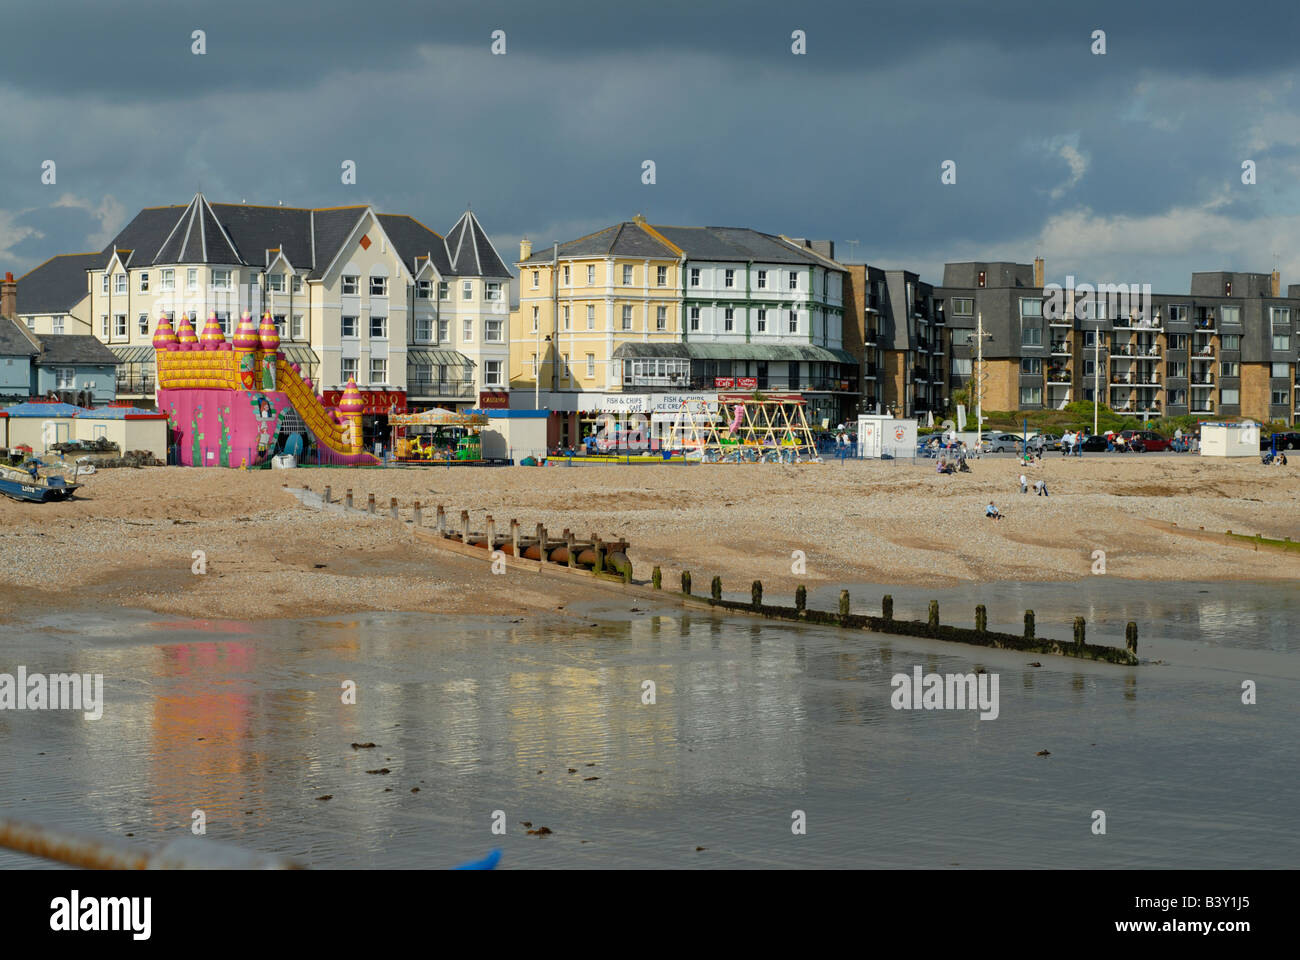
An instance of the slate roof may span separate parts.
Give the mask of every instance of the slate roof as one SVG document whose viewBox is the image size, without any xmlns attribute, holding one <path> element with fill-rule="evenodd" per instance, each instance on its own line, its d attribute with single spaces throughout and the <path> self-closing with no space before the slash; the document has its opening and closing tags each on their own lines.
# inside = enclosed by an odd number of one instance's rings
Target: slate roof
<svg viewBox="0 0 1300 960">
<path fill-rule="evenodd" d="M 82 334 L 58 334 L 38 336 L 42 349 L 35 361 L 38 366 L 98 365 L 105 366 L 113 366 L 119 363 L 118 357 L 106 346 L 94 336 Z"/>
<path fill-rule="evenodd" d="M 576 240 L 560 244 L 558 250 L 560 258 L 599 257 L 613 256 L 624 257 L 678 260 L 677 252 L 650 234 L 633 221 L 625 221 Z M 552 255 L 552 249 L 543 249 L 533 253 L 524 263 L 550 263 Z"/>
<path fill-rule="evenodd" d="M 21 315 L 66 313 L 88 294 L 85 271 L 98 265 L 104 259 L 101 253 L 59 254 L 18 278 L 17 305 Z"/>
<path fill-rule="evenodd" d="M 129 265 L 201 263 L 266 266 L 279 250 L 296 269 L 307 269 L 309 278 L 319 278 L 339 254 L 367 207 L 363 205 L 334 208 L 301 208 L 219 203 L 209 204 L 202 194 L 196 194 L 189 204 L 142 209 L 89 266 L 105 267 L 116 249 Z M 458 222 L 457 255 L 451 253 L 443 236 L 406 215 L 377 214 L 380 223 L 408 268 L 418 269 L 417 258 L 428 256 L 443 276 L 511 276 L 476 219 L 469 213 Z"/>
<path fill-rule="evenodd" d="M 34 357 L 39 352 L 29 335 L 16 319 L 8 317 L 0 317 L 0 357 L 13 357 L 17 356 Z"/>
</svg>

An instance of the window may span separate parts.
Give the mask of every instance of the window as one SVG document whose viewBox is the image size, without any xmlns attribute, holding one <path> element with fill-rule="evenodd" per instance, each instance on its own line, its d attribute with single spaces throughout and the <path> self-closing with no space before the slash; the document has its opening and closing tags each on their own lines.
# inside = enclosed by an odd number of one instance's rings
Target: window
<svg viewBox="0 0 1300 960">
<path fill-rule="evenodd" d="M 295 274 L 292 276 L 291 289 L 292 293 L 302 293 L 302 279 L 300 275 Z"/>
<path fill-rule="evenodd" d="M 186 281 L 186 287 L 188 292 L 193 292 L 197 290 L 198 282 L 198 272 L 197 268 L 187 268 Z"/>
<path fill-rule="evenodd" d="M 1171 351 L 1176 350 L 1183 350 L 1187 349 L 1188 335 L 1184 334 L 1169 334 L 1169 348 Z"/>
<path fill-rule="evenodd" d="M 973 362 L 971 358 L 964 358 L 954 357 L 951 361 L 951 372 L 955 375 L 968 376 L 972 374 L 972 368 Z"/>
<path fill-rule="evenodd" d="M 108 338 L 110 329 L 109 324 L 109 318 L 106 314 L 101 316 L 101 336 L 104 338 Z"/>
<path fill-rule="evenodd" d="M 701 282 L 701 272 L 700 268 L 692 267 L 689 273 L 689 285 L 692 287 L 699 287 Z"/>
<path fill-rule="evenodd" d="M 571 374 L 569 362 L 569 354 L 565 351 L 561 356 L 561 365 L 562 375 L 564 380 L 571 380 Z"/>
<path fill-rule="evenodd" d="M 1020 313 L 1021 317 L 1041 317 L 1043 313 L 1041 299 L 1022 298 L 1020 301 Z"/>
<path fill-rule="evenodd" d="M 380 339 L 387 339 L 387 318 L 384 316 L 376 316 L 372 315 L 370 319 L 369 328 L 371 338 Z"/>
<path fill-rule="evenodd" d="M 757 289 L 767 289 L 767 270 L 759 270 L 757 277 Z"/>
<path fill-rule="evenodd" d="M 632 308 L 629 304 L 622 307 L 622 330 L 632 330 Z"/>
<path fill-rule="evenodd" d="M 592 353 L 586 353 L 586 374 L 589 378 L 595 376 L 595 355 Z"/>
<path fill-rule="evenodd" d="M 789 333 L 798 333 L 798 316 L 797 312 L 792 310 L 788 314 L 788 329 Z"/>
<path fill-rule="evenodd" d="M 1023 407 L 1041 405 L 1042 401 L 1042 388 L 1038 386 L 1027 387 L 1020 387 L 1020 405 Z"/>
<path fill-rule="evenodd" d="M 1240 307 L 1233 305 L 1224 305 L 1219 308 L 1222 323 L 1240 324 Z"/>
<path fill-rule="evenodd" d="M 1084 360 L 1084 378 L 1095 378 L 1097 373 L 1097 366 L 1093 360 Z"/>
<path fill-rule="evenodd" d="M 724 309 L 724 325 L 723 323 L 724 332 L 734 332 L 734 308 L 728 307 Z"/>
<path fill-rule="evenodd" d="M 766 332 L 767 328 L 767 310 L 762 308 L 757 310 L 756 327 L 757 332 Z"/>
<path fill-rule="evenodd" d="M 419 342 L 427 342 L 432 339 L 433 329 L 433 322 L 432 318 L 424 317 L 415 319 L 415 339 Z"/>
<path fill-rule="evenodd" d="M 563 306 L 563 328 L 568 331 L 571 327 L 571 306 L 567 304 Z"/>
<path fill-rule="evenodd" d="M 1186 377 L 1187 373 L 1187 364 L 1180 362 L 1168 362 L 1166 365 L 1166 372 L 1168 377 L 1181 379 Z"/>
<path fill-rule="evenodd" d="M 345 338 L 354 338 L 358 337 L 358 317 L 354 316 L 341 316 L 341 336 Z"/>
<path fill-rule="evenodd" d="M 473 341 L 474 330 L 472 319 L 464 319 L 462 329 L 462 342 L 469 343 Z"/>
<path fill-rule="evenodd" d="M 354 295 L 358 294 L 359 277 L 354 275 L 344 275 L 341 279 L 341 293 L 344 295 Z"/>
<path fill-rule="evenodd" d="M 114 275 L 114 294 L 125 294 L 127 291 L 127 278 L 125 273 L 119 273 Z"/>
<path fill-rule="evenodd" d="M 490 302 L 499 302 L 502 298 L 501 283 L 498 281 L 488 281 L 485 285 L 485 299 Z"/>
<path fill-rule="evenodd" d="M 1241 335 L 1228 335 L 1226 334 L 1221 336 L 1222 349 L 1225 351 L 1236 351 L 1240 350 Z"/>
<path fill-rule="evenodd" d="M 138 331 L 141 336 L 147 335 L 149 331 L 149 325 L 148 314 L 143 312 L 138 315 Z"/>
<path fill-rule="evenodd" d="M 1272 347 L 1274 350 L 1283 351 L 1289 350 L 1290 339 L 1288 333 L 1274 333 L 1272 340 Z"/>
<path fill-rule="evenodd" d="M 127 318 L 125 314 L 116 314 L 114 320 L 114 335 L 118 337 L 125 337 L 128 335 L 127 322 Z"/>
<path fill-rule="evenodd" d="M 588 330 L 594 330 L 595 313 L 595 309 L 594 305 L 588 305 L 586 309 L 586 325 Z"/>
<path fill-rule="evenodd" d="M 1278 406 L 1287 405 L 1289 398 L 1289 393 L 1285 390 L 1273 390 L 1271 393 L 1271 405 Z"/>
<path fill-rule="evenodd" d="M 633 283 L 633 267 L 630 265 L 623 265 L 622 270 L 622 283 L 625 285 L 629 285 Z"/>
<path fill-rule="evenodd" d="M 1188 319 L 1188 308 L 1186 305 L 1172 304 L 1166 307 L 1168 320 L 1172 322 L 1186 322 Z"/>
<path fill-rule="evenodd" d="M 973 306 L 974 300 L 970 298 L 956 298 L 952 300 L 953 308 L 953 316 L 973 316 Z"/>
<path fill-rule="evenodd" d="M 273 320 L 278 336 L 283 339 L 287 337 L 287 317 L 283 314 L 274 315 Z"/>
<path fill-rule="evenodd" d="M 161 270 L 161 290 L 165 292 L 171 292 L 175 290 L 175 272 L 174 268 L 166 268 Z"/>
<path fill-rule="evenodd" d="M 1290 320 L 1290 309 L 1285 307 L 1270 307 L 1270 314 L 1272 325 L 1277 326 L 1289 326 Z"/>
<path fill-rule="evenodd" d="M 566 264 L 563 268 L 563 281 L 564 285 L 569 286 L 571 285 L 571 266 Z"/>
<path fill-rule="evenodd" d="M 1022 346 L 1041 346 L 1042 342 L 1042 328 L 1034 326 L 1027 326 L 1022 329 Z"/>
<path fill-rule="evenodd" d="M 64 333 L 64 316 L 55 316 L 52 320 L 52 332 L 57 335 Z"/>
<path fill-rule="evenodd" d="M 531 366 L 533 375 L 536 376 L 538 373 L 538 357 L 536 353 L 532 353 L 531 356 Z"/>
<path fill-rule="evenodd" d="M 381 276 L 371 276 L 369 279 L 369 292 L 371 296 L 387 296 L 388 292 L 388 278 Z"/>
<path fill-rule="evenodd" d="M 693 332 L 698 332 L 700 328 L 700 307 L 691 307 L 689 314 L 689 329 Z"/>
<path fill-rule="evenodd" d="M 139 275 L 139 292 L 145 293 L 150 291 L 150 277 L 148 271 L 141 271 Z"/>
<path fill-rule="evenodd" d="M 449 299 L 449 282 L 443 281 L 438 282 L 438 298 L 441 302 Z"/>
<path fill-rule="evenodd" d="M 487 360 L 484 367 L 485 385 L 491 387 L 499 387 L 503 385 L 502 376 L 502 360 Z"/>
<path fill-rule="evenodd" d="M 667 285 L 667 266 L 658 266 L 656 279 L 657 285 L 662 287 Z"/>
<path fill-rule="evenodd" d="M 503 326 L 504 320 L 490 318 L 485 321 L 485 329 L 484 338 L 485 342 L 489 342 L 498 343 L 503 342 Z"/>
<path fill-rule="evenodd" d="M 462 301 L 469 301 L 473 299 L 473 281 L 466 280 L 462 282 Z"/>
<path fill-rule="evenodd" d="M 532 332 L 536 333 L 539 329 L 539 306 L 532 306 Z"/>
<path fill-rule="evenodd" d="M 267 285 L 268 291 L 280 293 L 284 292 L 285 287 L 283 274 L 269 274 L 267 277 Z M 255 277 L 250 277 L 250 282 L 255 282 Z"/>
<path fill-rule="evenodd" d="M 432 290 L 432 281 L 428 280 L 418 280 L 416 283 L 416 295 L 417 299 L 427 300 L 431 298 Z"/>
<path fill-rule="evenodd" d="M 101 277 L 101 291 L 104 295 L 109 293 L 109 286 L 110 280 L 109 275 L 106 271 Z"/>
<path fill-rule="evenodd" d="M 231 290 L 232 274 L 229 269 L 214 269 L 212 272 L 212 287 L 216 290 Z"/>
<path fill-rule="evenodd" d="M 432 364 L 422 363 L 414 363 L 410 365 L 410 371 L 408 388 L 413 391 L 417 388 L 427 388 L 427 385 L 431 384 L 433 377 L 433 368 Z"/>
<path fill-rule="evenodd" d="M 303 314 L 296 314 L 292 316 L 290 334 L 292 339 L 303 339 Z"/>
<path fill-rule="evenodd" d="M 370 384 L 375 385 L 387 384 L 387 359 L 372 358 L 370 361 L 369 378 Z"/>
<path fill-rule="evenodd" d="M 75 368 L 67 367 L 56 368 L 56 389 L 75 389 Z"/>
<path fill-rule="evenodd" d="M 595 265 L 589 265 L 586 267 L 587 285 L 595 285 Z"/>
<path fill-rule="evenodd" d="M 257 288 L 258 284 L 258 278 L 256 273 L 250 272 L 247 277 L 247 281 L 251 289 Z"/>
<path fill-rule="evenodd" d="M 1235 405 L 1239 403 L 1239 389 L 1222 389 L 1220 392 L 1220 399 L 1222 404 L 1229 405 Z"/>
<path fill-rule="evenodd" d="M 1220 375 L 1224 377 L 1235 377 L 1239 376 L 1239 366 L 1238 362 L 1232 361 L 1222 361 L 1220 364 Z"/>
<path fill-rule="evenodd" d="M 735 273 L 735 269 L 726 269 L 724 272 L 724 287 L 729 288 L 734 288 L 735 284 L 734 281 Z"/>
<path fill-rule="evenodd" d="M 535 289 L 539 288 L 539 271 L 533 269 L 532 274 L 532 288 Z"/>
<path fill-rule="evenodd" d="M 974 335 L 974 330 L 963 328 L 954 328 L 951 333 L 951 342 L 953 346 L 968 345 L 972 342 Z"/>
<path fill-rule="evenodd" d="M 437 321 L 437 327 L 438 333 L 437 338 L 439 343 L 445 343 L 449 341 L 449 320 L 443 319 Z"/>
<path fill-rule="evenodd" d="M 790 290 L 798 290 L 798 273 L 795 271 L 789 271 L 788 276 L 788 286 Z"/>
<path fill-rule="evenodd" d="M 1290 364 L 1285 362 L 1275 362 L 1271 364 L 1271 376 L 1274 378 L 1288 378 L 1290 374 Z"/>
<path fill-rule="evenodd" d="M 1038 358 L 1022 358 L 1020 364 L 1020 370 L 1023 375 L 1040 376 L 1042 372 L 1042 361 Z"/>
</svg>

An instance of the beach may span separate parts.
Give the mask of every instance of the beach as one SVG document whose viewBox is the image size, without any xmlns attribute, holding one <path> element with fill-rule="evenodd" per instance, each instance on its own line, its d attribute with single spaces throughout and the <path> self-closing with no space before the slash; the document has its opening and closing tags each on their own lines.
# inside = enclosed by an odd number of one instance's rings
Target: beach
<svg viewBox="0 0 1300 960">
<path fill-rule="evenodd" d="M 103 604 L 198 617 L 294 617 L 365 611 L 402 611 L 505 615 L 545 610 L 563 618 L 569 604 L 598 595 L 581 581 L 512 579 L 504 591 L 487 563 L 425 545 L 385 517 L 391 496 L 409 521 L 414 500 L 422 501 L 424 527 L 433 526 L 435 505 L 443 504 L 452 523 L 467 509 L 476 531 L 490 513 L 503 533 L 512 517 L 528 532 L 540 521 L 556 536 L 566 526 L 577 534 L 626 539 L 638 581 L 660 565 L 667 588 L 687 569 L 701 587 L 718 574 L 727 592 L 746 592 L 753 579 L 762 580 L 769 596 L 856 582 L 948 587 L 977 581 L 1073 581 L 1100 574 L 1149 581 L 1288 580 L 1300 579 L 1300 556 L 1202 535 L 1227 531 L 1300 541 L 1300 482 L 1289 469 L 1264 467 L 1257 459 L 1221 460 L 1163 454 L 1070 458 L 1050 454 L 1029 470 L 1010 457 L 976 460 L 971 474 L 938 476 L 932 462 L 847 461 L 810 465 L 616 465 L 485 468 L 252 471 L 155 468 L 105 470 L 90 477 L 74 501 L 37 505 L 0 500 L 0 614 Z M 379 514 L 324 512 L 302 505 L 285 485 L 321 491 L 329 483 L 337 500 L 351 486 L 359 508 L 374 493 Z M 1048 483 L 1049 497 L 1019 494 L 1020 472 Z M 999 522 L 983 518 L 984 506 L 992 500 L 1007 517 Z"/>
</svg>

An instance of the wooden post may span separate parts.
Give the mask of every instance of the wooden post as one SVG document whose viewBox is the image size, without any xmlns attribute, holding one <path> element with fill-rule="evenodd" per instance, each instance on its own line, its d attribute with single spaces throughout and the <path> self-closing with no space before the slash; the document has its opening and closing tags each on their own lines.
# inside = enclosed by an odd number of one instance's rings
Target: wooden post
<svg viewBox="0 0 1300 960">
<path fill-rule="evenodd" d="M 367 510 L 369 514 L 375 514 L 376 510 L 376 504 L 375 495 L 372 493 L 368 495 Z"/>
<path fill-rule="evenodd" d="M 445 535 L 446 529 L 446 518 L 445 509 L 442 504 L 438 504 L 436 508 L 436 527 L 439 535 Z"/>
<path fill-rule="evenodd" d="M 510 532 L 513 555 L 517 560 L 520 556 L 520 546 L 519 539 L 520 535 L 518 522 L 516 518 L 512 518 L 510 522 Z"/>
<path fill-rule="evenodd" d="M 568 567 L 575 569 L 578 567 L 575 545 L 576 538 L 573 532 L 566 528 L 565 532 L 566 544 L 568 556 Z"/>
<path fill-rule="evenodd" d="M 469 514 L 468 510 L 462 510 L 460 516 L 460 535 L 462 544 L 468 543 L 469 525 Z"/>
<path fill-rule="evenodd" d="M 682 592 L 688 595 L 691 595 L 691 587 L 692 583 L 691 579 L 691 575 L 689 571 L 684 571 L 681 575 L 681 582 Z"/>
<path fill-rule="evenodd" d="M 486 515 L 485 521 L 487 540 L 487 548 L 490 553 L 496 550 L 495 535 L 495 522 L 492 515 Z"/>
<path fill-rule="evenodd" d="M 327 504 L 331 502 L 331 495 L 332 489 L 331 485 L 326 485 L 324 491 L 324 500 L 323 502 Z"/>
<path fill-rule="evenodd" d="M 604 572 L 605 566 L 606 550 L 604 542 L 599 538 L 593 536 L 594 545 L 595 561 L 593 569 L 597 573 Z"/>
<path fill-rule="evenodd" d="M 345 509 L 353 509 L 353 491 L 351 488 L 347 488 L 345 498 Z"/>
<path fill-rule="evenodd" d="M 982 633 L 987 631 L 987 619 L 986 606 L 982 604 L 976 606 L 975 619 L 975 631 Z"/>
<path fill-rule="evenodd" d="M 547 544 L 547 531 L 545 526 L 539 523 L 537 526 L 539 549 L 539 562 L 545 562 L 548 557 Z"/>
<path fill-rule="evenodd" d="M 1073 625 L 1073 638 L 1076 645 L 1081 646 L 1085 644 L 1085 620 L 1082 616 L 1074 618 Z"/>
<path fill-rule="evenodd" d="M 395 520 L 399 518 L 398 503 L 396 497 L 390 497 L 390 517 Z"/>
<path fill-rule="evenodd" d="M 413 525 L 416 527 L 422 527 L 422 512 L 421 501 L 415 500 L 413 507 Z"/>
<path fill-rule="evenodd" d="M 753 608 L 756 610 L 760 609 L 762 605 L 763 590 L 761 581 L 756 580 L 752 582 L 751 591 L 751 599 Z"/>
<path fill-rule="evenodd" d="M 1035 612 L 1031 609 L 1027 609 L 1024 615 L 1024 639 L 1035 639 Z"/>
<path fill-rule="evenodd" d="M 623 581 L 625 585 L 630 585 L 632 582 L 632 564 L 630 559 L 628 559 L 623 568 Z"/>
<path fill-rule="evenodd" d="M 932 635 L 937 635 L 940 626 L 939 617 L 939 607 L 937 599 L 929 601 L 928 628 Z"/>
<path fill-rule="evenodd" d="M 806 611 L 806 603 L 807 593 L 806 586 L 801 585 L 796 589 L 795 598 L 795 607 L 797 611 L 802 612 Z"/>
<path fill-rule="evenodd" d="M 1131 621 L 1127 623 L 1126 632 L 1126 645 L 1129 652 L 1136 655 L 1137 651 L 1138 637 L 1138 630 L 1136 622 Z"/>
<path fill-rule="evenodd" d="M 847 588 L 840 591 L 838 611 L 841 618 L 845 618 L 849 616 L 850 610 L 850 596 Z"/>
<path fill-rule="evenodd" d="M 882 617 L 886 620 L 893 620 L 893 599 L 892 595 L 884 595 L 882 602 Z"/>
<path fill-rule="evenodd" d="M 720 576 L 716 575 L 712 578 L 711 585 L 711 596 L 714 601 L 720 601 L 722 598 L 722 589 Z"/>
<path fill-rule="evenodd" d="M 662 574 L 660 566 L 657 565 L 653 567 L 652 574 L 652 585 L 655 590 L 662 589 Z"/>
</svg>

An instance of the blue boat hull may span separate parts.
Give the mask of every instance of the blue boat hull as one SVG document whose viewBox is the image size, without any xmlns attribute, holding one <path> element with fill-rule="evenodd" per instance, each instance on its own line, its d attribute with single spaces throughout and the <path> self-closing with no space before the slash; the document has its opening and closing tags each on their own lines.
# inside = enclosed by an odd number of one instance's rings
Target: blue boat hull
<svg viewBox="0 0 1300 960">
<path fill-rule="evenodd" d="M 49 502 L 69 499 L 74 491 L 79 488 L 80 484 L 68 484 L 61 481 L 55 486 L 48 486 L 42 481 L 30 483 L 0 477 L 0 493 L 15 500 L 34 502 Z"/>
</svg>

